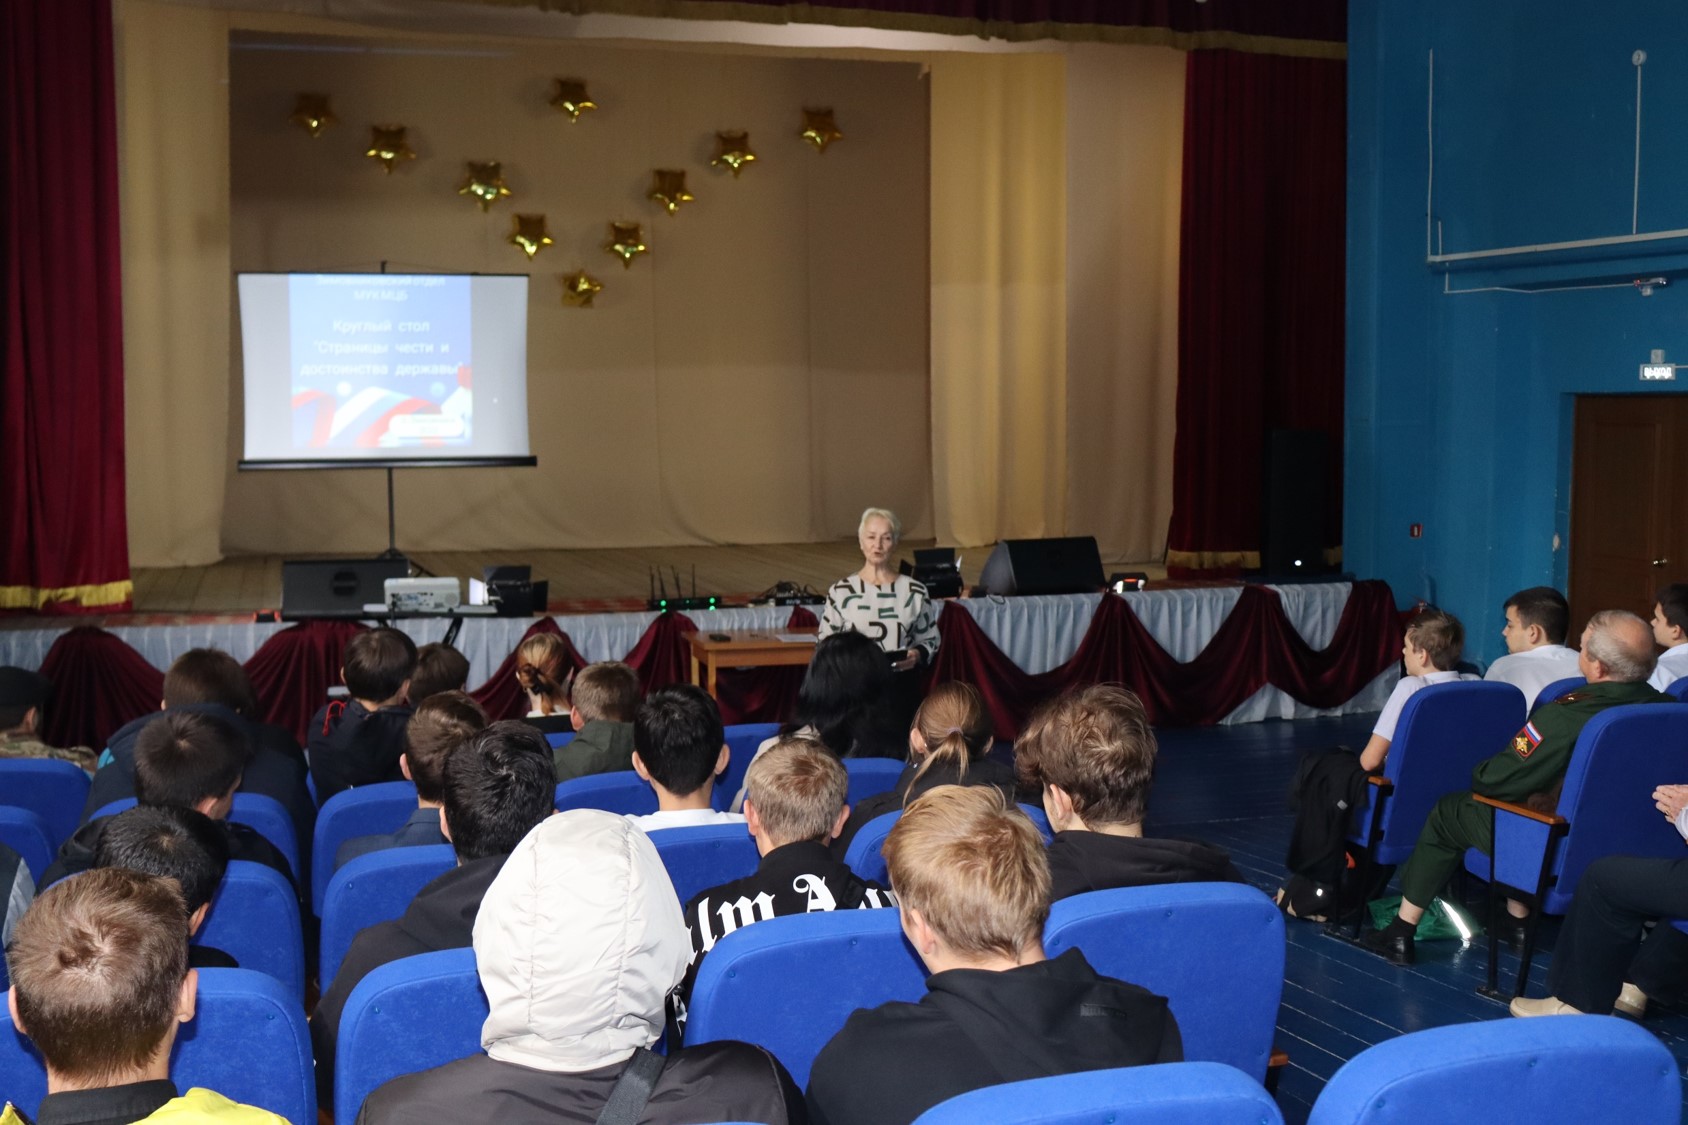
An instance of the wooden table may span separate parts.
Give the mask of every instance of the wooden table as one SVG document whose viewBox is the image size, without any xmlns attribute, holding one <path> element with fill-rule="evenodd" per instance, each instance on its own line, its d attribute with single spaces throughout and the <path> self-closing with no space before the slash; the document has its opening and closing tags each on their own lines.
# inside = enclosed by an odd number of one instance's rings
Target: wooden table
<svg viewBox="0 0 1688 1125">
<path fill-rule="evenodd" d="M 722 631 L 701 631 L 688 635 L 691 663 L 691 682 L 705 687 L 712 697 L 716 696 L 718 669 L 805 665 L 811 662 L 818 638 L 818 629 L 790 629 L 728 632 Z M 787 641 L 779 639 L 780 635 L 792 636 L 803 634 L 809 639 L 803 641 Z"/>
</svg>

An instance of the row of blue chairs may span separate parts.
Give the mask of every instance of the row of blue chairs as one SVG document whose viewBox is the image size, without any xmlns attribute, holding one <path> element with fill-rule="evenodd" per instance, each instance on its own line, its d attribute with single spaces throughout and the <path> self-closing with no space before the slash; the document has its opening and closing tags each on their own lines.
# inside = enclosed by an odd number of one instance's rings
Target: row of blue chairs
<svg viewBox="0 0 1688 1125">
<path fill-rule="evenodd" d="M 1226 1063 L 1260 1083 L 1266 1075 L 1282 988 L 1284 957 L 1283 918 L 1260 891 L 1236 884 L 1191 884 L 1094 892 L 1055 903 L 1045 931 L 1045 947 L 1051 957 L 1078 947 L 1099 972 L 1132 981 L 1168 997 L 1190 1059 Z M 914 1001 L 925 993 L 927 972 L 905 940 L 896 911 L 870 910 L 784 916 L 726 934 L 703 961 L 688 1005 L 687 1045 L 728 1039 L 759 1043 L 780 1058 L 800 1086 L 806 1085 L 814 1058 L 854 1010 L 896 1000 Z M 473 950 L 461 949 L 423 955 L 379 967 L 351 992 L 342 1016 L 336 1062 L 336 1115 L 354 1115 L 368 1093 L 389 1079 L 476 1052 L 487 1008 L 477 980 Z M 406 1029 L 427 1026 L 426 1040 L 419 1045 Z"/>
<path fill-rule="evenodd" d="M 1650 794 L 1656 785 L 1688 780 L 1688 704 L 1648 704 L 1612 708 L 1596 716 L 1584 728 L 1573 751 L 1556 812 L 1550 815 L 1478 797 L 1493 809 L 1496 842 L 1491 856 L 1472 848 L 1463 859 L 1466 872 L 1489 883 L 1491 915 L 1508 896 L 1534 906 L 1513 994 L 1521 996 L 1527 983 L 1536 923 L 1543 914 L 1564 914 L 1586 865 L 1605 855 L 1679 856 L 1682 842 L 1670 824 L 1651 810 Z M 1365 802 L 1355 810 L 1348 839 L 1379 864 L 1400 864 L 1410 856 L 1433 806 L 1444 794 L 1469 789 L 1474 766 L 1506 745 L 1525 720 L 1523 695 L 1512 684 L 1467 681 L 1428 686 L 1412 695 L 1403 707 L 1382 776 L 1372 778 Z M 1497 934 L 1491 925 L 1485 993 L 1498 994 Z M 1579 676 L 1551 684 L 1540 693 L 1538 705 L 1555 700 L 1585 683 Z"/>
</svg>

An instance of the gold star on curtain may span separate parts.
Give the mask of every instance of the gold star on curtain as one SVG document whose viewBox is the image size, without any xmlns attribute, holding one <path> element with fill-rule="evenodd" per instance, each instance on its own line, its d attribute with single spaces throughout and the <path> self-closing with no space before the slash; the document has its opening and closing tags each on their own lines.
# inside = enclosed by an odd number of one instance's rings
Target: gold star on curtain
<svg viewBox="0 0 1688 1125">
<path fill-rule="evenodd" d="M 467 174 L 465 180 L 458 190 L 458 194 L 473 197 L 484 214 L 494 202 L 513 194 L 504 181 L 500 162 L 471 162 L 466 162 Z"/>
<path fill-rule="evenodd" d="M 593 308 L 593 299 L 603 288 L 603 284 L 589 275 L 585 270 L 581 269 L 564 275 L 562 279 L 563 289 L 562 300 L 565 306 L 580 308 Z"/>
<path fill-rule="evenodd" d="M 682 170 L 668 170 L 658 169 L 653 171 L 653 185 L 648 198 L 663 205 L 670 215 L 676 214 L 681 204 L 694 201 L 695 197 L 686 188 L 686 172 Z"/>
<path fill-rule="evenodd" d="M 508 237 L 507 241 L 521 249 L 530 261 L 542 248 L 555 244 L 548 232 L 546 216 L 542 214 L 518 214 L 514 216 L 512 233 Z"/>
<path fill-rule="evenodd" d="M 288 121 L 305 129 L 312 138 L 319 137 L 324 128 L 337 122 L 337 117 L 331 112 L 328 95 L 301 93 L 296 96 L 295 107 Z"/>
<path fill-rule="evenodd" d="M 398 161 L 415 159 L 416 155 L 406 141 L 407 126 L 372 126 L 370 144 L 364 155 L 380 162 L 389 176 Z"/>
<path fill-rule="evenodd" d="M 570 117 L 571 124 L 578 123 L 581 113 L 598 108 L 588 95 L 585 83 L 578 79 L 554 79 L 555 92 L 549 104 Z"/>
<path fill-rule="evenodd" d="M 834 111 L 829 107 L 816 109 L 804 108 L 803 113 L 803 128 L 799 134 L 802 139 L 815 146 L 818 153 L 824 153 L 830 144 L 842 139 L 844 135 L 838 128 L 834 119 Z"/>
<path fill-rule="evenodd" d="M 630 268 L 633 260 L 637 255 L 648 253 L 648 248 L 642 240 L 642 224 L 611 222 L 610 227 L 610 240 L 605 246 L 606 251 L 620 257 L 625 268 Z"/>
<path fill-rule="evenodd" d="M 716 131 L 716 152 L 711 162 L 712 166 L 728 168 L 736 180 L 744 167 L 757 159 L 756 154 L 751 150 L 747 132 Z"/>
</svg>

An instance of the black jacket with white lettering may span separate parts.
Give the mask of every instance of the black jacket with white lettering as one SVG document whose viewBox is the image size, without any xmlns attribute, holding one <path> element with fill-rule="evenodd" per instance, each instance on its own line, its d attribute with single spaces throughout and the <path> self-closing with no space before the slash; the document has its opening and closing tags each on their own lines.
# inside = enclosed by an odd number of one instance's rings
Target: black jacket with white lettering
<svg viewBox="0 0 1688 1125">
<path fill-rule="evenodd" d="M 895 906 L 895 899 L 888 887 L 857 877 L 846 865 L 832 857 L 825 845 L 817 841 L 802 841 L 777 847 L 763 857 L 755 874 L 701 892 L 686 905 L 685 915 L 694 955 L 680 988 L 677 1022 L 683 1022 L 684 1001 L 688 1001 L 702 958 L 723 936 L 747 925 L 775 917 L 840 909 L 866 909 Z"/>
</svg>

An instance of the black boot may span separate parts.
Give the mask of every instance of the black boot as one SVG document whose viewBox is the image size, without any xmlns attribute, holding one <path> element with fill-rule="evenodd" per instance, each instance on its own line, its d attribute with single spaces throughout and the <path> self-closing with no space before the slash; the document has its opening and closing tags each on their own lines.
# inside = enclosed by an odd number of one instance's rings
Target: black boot
<svg viewBox="0 0 1688 1125">
<path fill-rule="evenodd" d="M 1370 930 L 1362 934 L 1356 943 L 1360 947 L 1378 955 L 1397 965 L 1412 965 L 1416 960 L 1414 938 L 1417 925 L 1406 923 L 1398 916 L 1388 926 L 1380 930 Z"/>
</svg>

